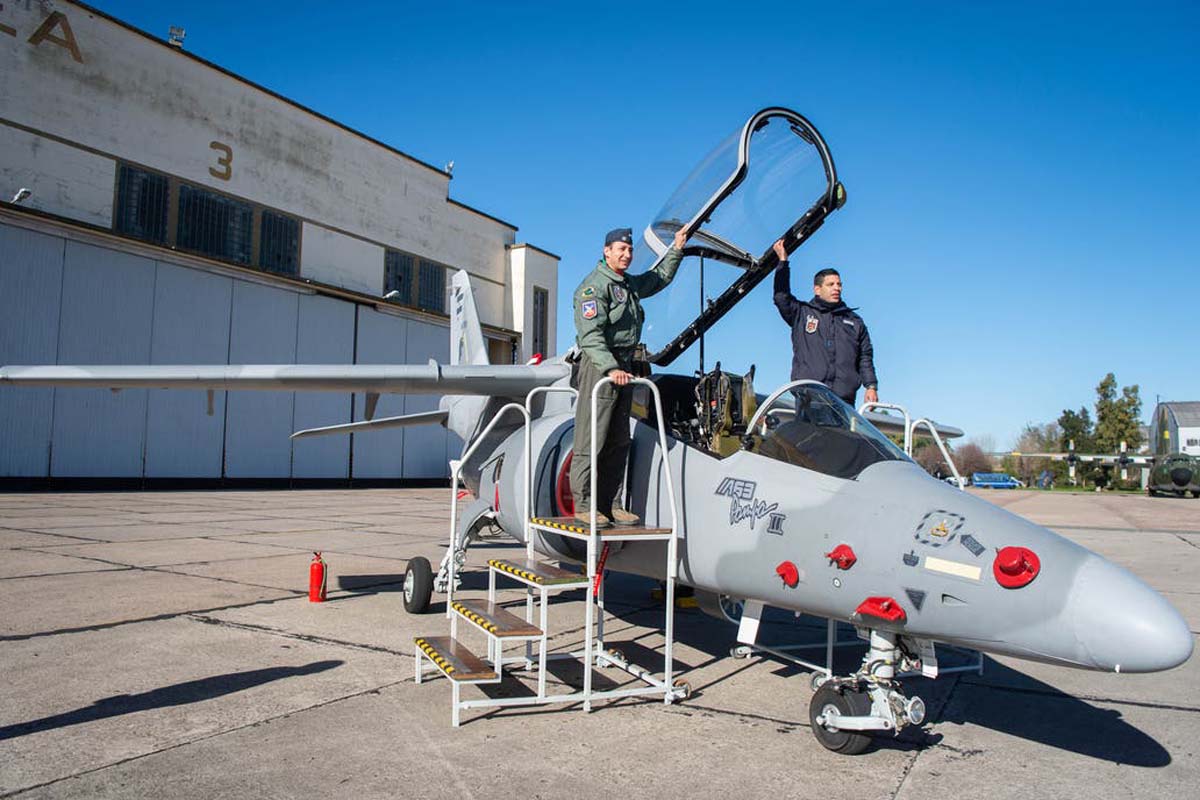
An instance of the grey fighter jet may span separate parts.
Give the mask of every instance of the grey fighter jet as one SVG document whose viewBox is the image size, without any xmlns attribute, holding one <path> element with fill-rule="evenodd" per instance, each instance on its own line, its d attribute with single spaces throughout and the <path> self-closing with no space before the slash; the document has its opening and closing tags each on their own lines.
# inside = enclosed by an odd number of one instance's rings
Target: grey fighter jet
<svg viewBox="0 0 1200 800">
<path fill-rule="evenodd" d="M 1162 596 L 1132 574 L 1063 537 L 929 476 L 879 429 L 912 430 L 893 416 L 857 413 L 819 383 L 791 382 L 764 398 L 753 391 L 750 377 L 720 372 L 714 382 L 691 375 L 658 374 L 652 379 L 662 400 L 661 419 L 645 385 L 637 387 L 625 500 L 650 526 L 676 526 L 677 580 L 703 596 L 743 601 L 747 609 L 771 606 L 854 624 L 869 644 L 862 666 L 851 675 L 826 677 L 809 706 L 814 733 L 825 748 L 844 753 L 861 752 L 873 732 L 893 732 L 924 719 L 920 698 L 904 696 L 899 676 L 934 660 L 934 642 L 1077 668 L 1121 672 L 1147 672 L 1175 668 L 1191 655 L 1194 640 L 1184 619 Z M 462 272 L 452 280 L 451 364 L 418 366 L 4 367 L 0 383 L 22 385 L 294 390 L 444 394 L 438 411 L 299 432 L 310 436 L 440 421 L 462 437 L 471 453 L 454 467 L 476 499 L 461 516 L 438 575 L 424 559 L 412 559 L 406 581 L 406 607 L 416 612 L 428 607 L 430 590 L 446 591 L 476 529 L 489 522 L 551 559 L 580 562 L 587 556 L 583 541 L 527 523 L 572 514 L 568 464 L 571 454 L 575 398 L 568 388 L 570 368 L 565 358 L 524 366 L 489 366 L 468 282 Z M 664 368 L 706 335 L 709 348 L 745 353 L 745 341 L 725 338 L 715 324 L 727 315 L 767 313 L 738 303 L 777 266 L 770 244 L 782 236 L 791 251 L 808 239 L 845 200 L 828 147 L 806 119 L 781 107 L 756 113 L 701 164 L 642 233 L 639 272 L 664 255 L 675 231 L 684 227 L 691 237 L 678 279 L 648 306 L 649 362 Z M 630 539 L 608 557 L 607 568 L 664 580 L 668 542 Z M 498 410 L 510 403 L 529 403 L 530 416 L 497 417 Z M 713 298 L 696 293 L 702 266 Z M 961 432 L 930 424 L 943 437 Z M 668 324 L 683 309 L 682 325 Z"/>
</svg>

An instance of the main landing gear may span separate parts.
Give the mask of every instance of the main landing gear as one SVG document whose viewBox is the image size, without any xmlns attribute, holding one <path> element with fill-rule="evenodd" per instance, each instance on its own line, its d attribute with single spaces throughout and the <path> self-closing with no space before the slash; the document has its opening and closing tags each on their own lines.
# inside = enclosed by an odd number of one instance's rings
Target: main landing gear
<svg viewBox="0 0 1200 800">
<path fill-rule="evenodd" d="M 870 630 L 870 647 L 859 670 L 846 678 L 829 677 L 818 672 L 814 679 L 815 693 L 811 702 L 809 714 L 813 732 L 818 741 L 829 750 L 847 755 L 861 754 L 870 744 L 870 731 L 889 731 L 896 733 L 909 725 L 921 725 L 925 718 L 925 705 L 920 697 L 905 698 L 896 679 L 898 664 L 903 672 L 907 668 L 895 633 Z"/>
</svg>

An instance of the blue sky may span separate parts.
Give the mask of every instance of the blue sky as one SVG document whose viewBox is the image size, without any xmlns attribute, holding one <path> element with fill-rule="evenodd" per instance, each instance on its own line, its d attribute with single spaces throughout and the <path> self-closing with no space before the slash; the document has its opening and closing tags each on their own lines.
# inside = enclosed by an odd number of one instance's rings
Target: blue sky
<svg viewBox="0 0 1200 800">
<path fill-rule="evenodd" d="M 874 338 L 881 396 L 1006 448 L 1026 422 L 1043 422 L 1094 400 L 1094 387 L 1107 371 L 1141 387 L 1147 419 L 1157 395 L 1173 400 L 1200 400 L 1200 343 L 1194 322 L 1200 302 L 1200 10 L 1195 2 L 1091 3 L 734 3 L 641 4 L 209 2 L 96 2 L 100 9 L 160 36 L 173 24 L 187 28 L 186 49 L 437 166 L 455 160 L 451 197 L 519 225 L 518 239 L 560 254 L 559 349 L 573 337 L 570 292 L 597 259 L 604 230 L 623 225 L 640 229 L 696 162 L 758 107 L 786 105 L 811 119 L 828 142 L 850 199 L 794 258 L 794 291 L 806 295 L 804 275 L 829 264 L 842 270 L 848 303 L 860 307 Z M 764 311 L 756 328 L 738 313 L 748 350 L 707 355 L 739 370 L 757 362 L 760 391 L 786 381 L 791 354 L 787 330 L 773 315 L 768 282 L 743 303 Z"/>
</svg>

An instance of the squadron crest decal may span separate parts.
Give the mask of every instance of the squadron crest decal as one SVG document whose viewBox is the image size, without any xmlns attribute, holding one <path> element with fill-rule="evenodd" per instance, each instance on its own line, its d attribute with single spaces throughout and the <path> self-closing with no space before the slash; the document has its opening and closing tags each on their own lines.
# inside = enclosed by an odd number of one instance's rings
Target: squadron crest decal
<svg viewBox="0 0 1200 800">
<path fill-rule="evenodd" d="M 819 318 L 812 314 L 806 314 L 805 327 L 806 333 L 810 334 L 814 333 L 818 330 L 819 322 Z"/>
<path fill-rule="evenodd" d="M 922 518 L 917 527 L 914 537 L 918 542 L 931 547 L 940 548 L 954 541 L 965 523 L 965 517 L 942 509 L 938 509 L 929 512 Z"/>
<path fill-rule="evenodd" d="M 771 503 L 755 498 L 756 490 L 756 482 L 747 480 L 727 477 L 722 480 L 714 493 L 719 496 L 726 496 L 730 498 L 730 508 L 729 525 L 735 526 L 748 521 L 750 530 L 754 530 L 758 521 L 769 516 L 766 532 L 777 535 L 783 535 L 783 525 L 787 515 L 776 512 L 779 503 Z"/>
</svg>

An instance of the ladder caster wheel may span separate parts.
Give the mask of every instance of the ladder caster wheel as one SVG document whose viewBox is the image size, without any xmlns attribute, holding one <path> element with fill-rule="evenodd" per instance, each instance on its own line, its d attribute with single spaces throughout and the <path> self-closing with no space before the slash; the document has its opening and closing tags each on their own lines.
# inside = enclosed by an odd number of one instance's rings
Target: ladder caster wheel
<svg viewBox="0 0 1200 800">
<path fill-rule="evenodd" d="M 686 700 L 690 698 L 692 694 L 692 686 L 687 680 L 681 679 L 675 679 L 672 686 L 677 690 L 682 690 L 682 695 L 679 699 Z"/>
<path fill-rule="evenodd" d="M 622 651 L 615 648 L 609 648 L 605 651 L 608 656 L 620 662 L 625 662 L 625 660 Z M 605 661 L 602 666 L 613 666 L 613 665 Z"/>
<path fill-rule="evenodd" d="M 730 648 L 729 652 L 732 657 L 740 659 L 749 657 L 752 651 L 750 647 L 746 645 L 735 645 Z"/>
<path fill-rule="evenodd" d="M 810 684 L 813 691 L 816 691 L 830 679 L 830 676 L 823 674 L 825 673 L 815 672 L 810 679 Z"/>
</svg>

